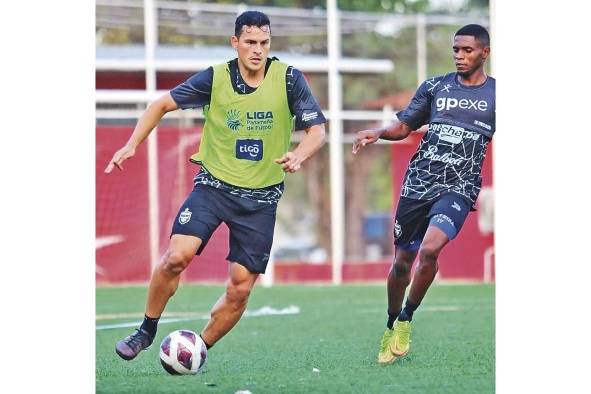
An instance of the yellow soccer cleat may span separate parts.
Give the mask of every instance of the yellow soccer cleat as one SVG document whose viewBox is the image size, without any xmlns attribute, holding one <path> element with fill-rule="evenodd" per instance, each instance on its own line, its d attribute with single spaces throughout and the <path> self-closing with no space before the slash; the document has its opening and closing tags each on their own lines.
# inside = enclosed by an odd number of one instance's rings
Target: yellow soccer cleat
<svg viewBox="0 0 591 394">
<path fill-rule="evenodd" d="M 396 357 L 400 357 L 404 356 L 409 352 L 410 344 L 411 325 L 409 321 L 396 321 L 393 330 L 393 340 L 389 342 L 389 349 L 392 354 Z"/>
<path fill-rule="evenodd" d="M 390 350 L 391 343 L 393 343 L 394 335 L 394 329 L 386 329 L 382 338 L 380 346 L 380 350 L 378 356 L 378 363 L 383 364 L 389 364 L 395 361 L 396 357 Z"/>
</svg>

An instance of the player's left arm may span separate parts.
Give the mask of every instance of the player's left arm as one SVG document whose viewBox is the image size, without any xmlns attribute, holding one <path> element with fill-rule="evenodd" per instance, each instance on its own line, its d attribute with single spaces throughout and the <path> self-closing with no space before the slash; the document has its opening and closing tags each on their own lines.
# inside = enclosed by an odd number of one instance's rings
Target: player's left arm
<svg viewBox="0 0 591 394">
<path fill-rule="evenodd" d="M 293 173 L 299 170 L 303 162 L 310 157 L 324 145 L 325 141 L 325 130 L 324 123 L 320 124 L 317 124 L 305 129 L 306 134 L 302 140 L 294 150 L 286 153 L 280 158 L 275 160 L 276 164 L 281 164 L 282 168 L 285 172 Z"/>
<path fill-rule="evenodd" d="M 325 141 L 325 128 L 324 124 L 326 120 L 307 83 L 302 73 L 295 68 L 289 67 L 286 73 L 286 86 L 289 106 L 291 113 L 295 118 L 295 130 L 304 130 L 306 134 L 297 147 L 292 151 L 285 153 L 282 157 L 275 160 L 275 162 L 281 165 L 284 171 L 292 173 L 298 171 L 304 161 L 310 157 L 324 145 Z"/>
</svg>

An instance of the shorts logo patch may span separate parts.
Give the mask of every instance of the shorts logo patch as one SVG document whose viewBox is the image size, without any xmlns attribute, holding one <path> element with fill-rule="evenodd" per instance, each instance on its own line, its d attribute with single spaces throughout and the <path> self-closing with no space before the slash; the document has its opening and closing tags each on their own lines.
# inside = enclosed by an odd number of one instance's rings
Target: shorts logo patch
<svg viewBox="0 0 591 394">
<path fill-rule="evenodd" d="M 193 212 L 189 211 L 189 208 L 185 208 L 185 209 L 179 216 L 179 222 L 180 224 L 184 224 L 188 223 L 191 217 L 192 213 Z"/>
<path fill-rule="evenodd" d="M 457 202 L 454 202 L 453 205 L 450 206 L 458 211 L 461 211 L 461 208 Z"/>
<path fill-rule="evenodd" d="M 254 161 L 258 161 L 262 160 L 263 154 L 263 140 L 247 139 L 245 140 L 236 140 L 236 158 Z"/>
<path fill-rule="evenodd" d="M 454 222 L 451 218 L 444 214 L 438 214 L 434 216 L 434 218 L 435 222 L 441 224 L 446 222 L 450 224 L 455 227 L 455 223 Z"/>
<path fill-rule="evenodd" d="M 400 225 L 396 219 L 394 227 L 394 234 L 396 238 L 400 238 L 400 237 L 402 234 L 402 229 Z"/>
</svg>

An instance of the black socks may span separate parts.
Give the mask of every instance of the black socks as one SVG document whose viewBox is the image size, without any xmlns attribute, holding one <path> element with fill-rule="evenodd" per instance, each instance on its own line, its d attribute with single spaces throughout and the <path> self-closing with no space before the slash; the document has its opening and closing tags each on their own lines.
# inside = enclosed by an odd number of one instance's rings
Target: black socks
<svg viewBox="0 0 591 394">
<path fill-rule="evenodd" d="M 159 319 L 160 318 L 151 318 L 146 315 L 145 314 L 144 320 L 141 326 L 140 325 L 140 329 L 146 331 L 153 338 L 155 337 L 157 330 L 157 326 Z"/>
<path fill-rule="evenodd" d="M 420 306 L 411 302 L 407 299 L 404 307 L 402 310 L 395 313 L 388 312 L 387 329 L 393 329 L 394 321 L 398 318 L 399 321 L 411 321 L 414 311 Z"/>
<path fill-rule="evenodd" d="M 400 312 L 400 310 L 395 313 L 392 313 L 388 311 L 388 315 L 387 326 L 388 329 L 392 329 L 394 322 L 398 316 Z"/>
<path fill-rule="evenodd" d="M 412 303 L 407 297 L 406 303 L 403 309 L 399 315 L 398 318 L 399 321 L 412 321 L 412 317 L 414 312 L 418 307 L 420 305 Z"/>
</svg>

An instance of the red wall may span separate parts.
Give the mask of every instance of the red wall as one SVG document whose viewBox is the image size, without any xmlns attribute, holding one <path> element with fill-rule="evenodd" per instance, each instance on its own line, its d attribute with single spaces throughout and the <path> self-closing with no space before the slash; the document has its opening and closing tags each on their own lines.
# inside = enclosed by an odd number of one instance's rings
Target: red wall
<svg viewBox="0 0 591 394">
<path fill-rule="evenodd" d="M 111 236 L 121 237 L 120 241 L 96 249 L 97 283 L 144 282 L 149 279 L 151 270 L 150 259 L 147 144 L 141 144 L 134 157 L 124 163 L 124 171 L 114 170 L 110 175 L 102 172 L 115 151 L 124 145 L 132 131 L 132 127 L 122 127 L 98 126 L 96 130 L 96 231 L 97 243 Z M 158 166 L 160 254 L 164 253 L 167 247 L 172 223 L 180 206 L 192 188 L 192 179 L 199 167 L 188 162 L 188 157 L 197 150 L 200 131 L 195 129 L 181 129 L 174 127 L 159 127 L 158 132 Z M 222 281 L 226 278 L 227 266 L 225 259 L 228 249 L 228 228 L 223 224 L 214 234 L 202 254 L 202 258 L 196 258 L 183 275 L 185 280 Z"/>
<path fill-rule="evenodd" d="M 108 244 L 104 244 L 96 250 L 97 283 L 146 282 L 151 272 L 149 249 L 149 225 L 147 144 L 140 145 L 135 156 L 124 163 L 124 171 L 115 170 L 108 175 L 102 172 L 115 151 L 125 143 L 132 131 L 132 126 L 97 126 L 96 131 L 96 230 L 97 242 L 102 242 L 112 237 L 121 237 Z M 189 163 L 188 158 L 198 147 L 200 130 L 171 127 L 159 127 L 158 132 L 159 237 L 160 254 L 165 252 L 172 222 L 180 206 L 192 187 L 192 179 L 199 167 Z M 459 236 L 447 246 L 440 257 L 440 268 L 439 275 L 441 279 L 459 279 L 482 280 L 484 251 L 494 243 L 494 236 L 480 234 L 477 223 L 477 212 L 469 215 Z M 223 224 L 215 233 L 200 257 L 196 258 L 183 275 L 185 280 L 223 282 L 227 276 L 228 228 Z M 331 281 L 331 264 L 315 264 L 297 263 L 283 264 L 279 262 L 275 267 L 275 281 L 280 282 Z M 421 135 L 413 134 L 403 142 L 392 145 L 392 170 L 396 205 L 404 174 L 411 156 L 415 151 Z M 361 264 L 344 262 L 343 270 L 343 282 L 350 282 L 371 280 L 384 281 L 391 266 L 391 260 Z M 483 187 L 492 186 L 492 145 L 490 145 L 483 168 Z"/>
</svg>

